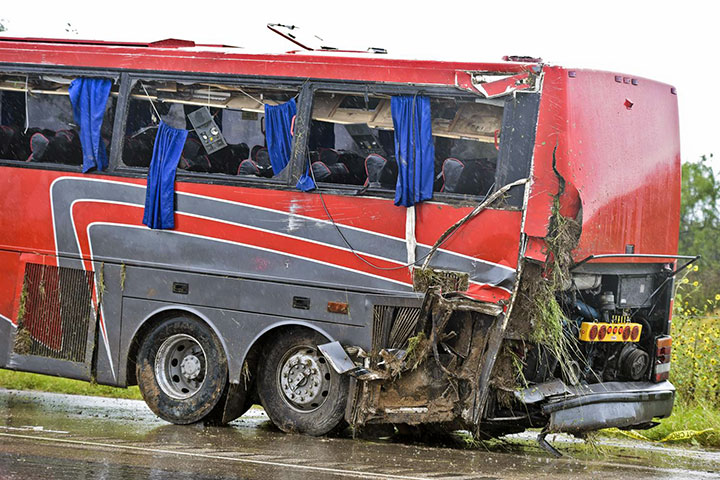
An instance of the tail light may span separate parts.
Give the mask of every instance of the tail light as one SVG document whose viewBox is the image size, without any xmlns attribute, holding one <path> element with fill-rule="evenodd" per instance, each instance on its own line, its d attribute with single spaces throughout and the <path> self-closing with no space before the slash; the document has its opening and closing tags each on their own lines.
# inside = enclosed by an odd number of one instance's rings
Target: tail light
<svg viewBox="0 0 720 480">
<path fill-rule="evenodd" d="M 656 348 L 655 363 L 653 373 L 653 378 L 655 382 L 660 382 L 668 379 L 670 368 L 672 344 L 672 338 L 669 336 L 661 336 L 656 339 Z"/>
</svg>

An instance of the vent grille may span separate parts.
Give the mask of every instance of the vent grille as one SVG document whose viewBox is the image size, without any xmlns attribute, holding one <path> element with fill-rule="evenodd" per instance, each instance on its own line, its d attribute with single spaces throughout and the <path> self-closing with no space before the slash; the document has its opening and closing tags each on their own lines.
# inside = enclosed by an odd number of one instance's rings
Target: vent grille
<svg viewBox="0 0 720 480">
<path fill-rule="evenodd" d="M 408 340 L 414 334 L 420 315 L 420 308 L 414 307 L 402 307 L 379 305 L 374 306 L 373 323 L 372 348 L 373 352 L 378 352 L 383 348 L 405 348 Z"/>
<path fill-rule="evenodd" d="M 13 352 L 20 354 L 33 355 L 77 362 L 85 362 L 89 332 L 93 315 L 92 298 L 93 272 L 68 268 L 28 263 L 26 267 L 19 316 L 19 324 Z"/>
</svg>

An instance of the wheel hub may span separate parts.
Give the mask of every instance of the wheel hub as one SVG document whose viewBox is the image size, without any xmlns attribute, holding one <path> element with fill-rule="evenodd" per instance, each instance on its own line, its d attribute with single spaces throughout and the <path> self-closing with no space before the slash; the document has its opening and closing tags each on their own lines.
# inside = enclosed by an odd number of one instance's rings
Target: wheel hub
<svg viewBox="0 0 720 480">
<path fill-rule="evenodd" d="M 182 334 L 176 334 L 166 339 L 161 345 L 157 352 L 155 359 L 155 375 L 158 385 L 164 393 L 173 398 L 182 400 L 191 397 L 200 390 L 205 380 L 206 364 L 206 358 L 204 350 L 198 341 L 190 335 Z"/>
<path fill-rule="evenodd" d="M 201 364 L 199 359 L 194 355 L 191 354 L 184 357 L 181 363 L 181 371 L 184 377 L 189 380 L 194 380 L 200 374 L 201 370 Z"/>
<path fill-rule="evenodd" d="M 323 403 L 328 394 L 330 382 L 330 375 L 327 363 L 323 357 L 319 356 L 315 348 L 301 347 L 292 351 L 288 352 L 281 363 L 278 382 L 285 399 L 292 407 L 304 411 L 315 410 Z"/>
</svg>

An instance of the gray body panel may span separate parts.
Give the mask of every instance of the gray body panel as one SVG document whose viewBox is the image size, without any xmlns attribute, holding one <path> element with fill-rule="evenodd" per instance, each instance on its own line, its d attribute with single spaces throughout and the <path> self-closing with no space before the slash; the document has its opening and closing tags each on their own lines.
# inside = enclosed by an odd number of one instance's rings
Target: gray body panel
<svg viewBox="0 0 720 480">
<path fill-rule="evenodd" d="M 98 383 L 123 386 L 127 380 L 127 357 L 135 334 L 143 323 L 157 313 L 170 309 L 192 313 L 210 324 L 226 347 L 231 381 L 239 382 L 244 356 L 261 334 L 277 326 L 292 324 L 305 325 L 324 334 L 328 339 L 369 349 L 373 304 L 420 306 L 421 298 L 407 283 L 334 264 L 331 257 L 324 261 L 199 233 L 191 234 L 170 230 L 152 230 L 142 226 L 99 220 L 88 225 L 77 225 L 73 216 L 79 203 L 92 202 L 93 208 L 102 209 L 104 204 L 121 206 L 141 216 L 145 198 L 145 186 L 97 178 L 60 177 L 50 188 L 59 266 L 77 269 L 86 267 L 79 258 L 90 255 L 98 289 L 103 291 L 93 374 Z M 331 223 L 292 213 L 186 193 L 176 193 L 177 213 L 234 227 L 248 228 L 310 242 L 329 249 L 345 248 L 344 242 Z M 514 269 L 446 251 L 439 250 L 431 264 L 436 267 L 470 272 L 471 280 L 507 288 L 514 282 Z M 361 252 L 404 263 L 407 253 L 404 240 L 361 229 L 339 226 L 351 244 L 359 246 Z M 327 302 L 348 302 L 348 314 L 329 313 Z M 293 308 L 293 297 L 302 297 L 310 302 L 310 309 Z M 57 366 L 52 372 L 59 375 L 71 374 L 77 367 L 69 364 L 67 369 Z M 173 293 L 173 283 L 187 284 L 187 293 Z M 417 256 L 425 255 L 429 247 L 418 246 Z"/>
</svg>

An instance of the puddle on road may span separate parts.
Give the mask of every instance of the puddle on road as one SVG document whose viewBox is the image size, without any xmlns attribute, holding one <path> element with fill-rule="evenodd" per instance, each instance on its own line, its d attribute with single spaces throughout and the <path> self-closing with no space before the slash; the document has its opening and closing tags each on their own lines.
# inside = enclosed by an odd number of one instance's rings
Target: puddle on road
<svg viewBox="0 0 720 480">
<path fill-rule="evenodd" d="M 211 463 L 223 460 L 249 462 L 240 471 L 253 473 L 246 478 L 266 478 L 267 472 L 259 470 L 264 461 L 271 469 L 283 468 L 273 464 L 292 465 L 299 469 L 291 475 L 286 471 L 282 477 L 307 480 L 308 471 L 302 471 L 303 466 L 319 467 L 323 470 L 312 475 L 313 479 L 338 477 L 332 470 L 371 470 L 383 475 L 424 475 L 433 471 L 444 478 L 454 478 L 452 472 L 464 478 L 490 479 L 496 472 L 502 472 L 501 478 L 523 478 L 531 474 L 536 478 L 579 478 L 583 472 L 603 472 L 603 478 L 687 478 L 691 476 L 711 476 L 720 472 L 720 452 L 661 446 L 614 440 L 604 441 L 597 449 L 566 436 L 548 437 L 567 456 L 558 461 L 536 446 L 532 432 L 488 442 L 470 443 L 462 433 L 422 442 L 396 435 L 379 438 L 353 438 L 349 429 L 336 437 L 312 437 L 282 434 L 273 427 L 262 410 L 254 409 L 225 428 L 198 425 L 180 426 L 169 424 L 159 419 L 140 401 L 61 395 L 39 392 L 14 392 L 0 389 L 0 433 L 5 432 L 110 444 L 125 448 L 162 449 L 164 457 L 173 452 L 185 455 L 206 456 Z M 126 476 L 113 474 L 112 478 L 163 478 L 142 467 L 144 476 Z M 227 467 L 218 466 L 210 478 L 224 478 Z M 29 456 L 24 458 L 27 466 L 48 460 Z M 192 471 L 194 463 L 188 459 L 171 462 L 176 466 L 187 464 Z M 116 453 L 123 465 L 131 453 Z M 64 474 L 62 478 L 75 479 L 84 477 Z M 99 467 L 90 458 L 78 458 Z M 204 478 L 196 470 L 193 478 Z M 13 455 L 8 450 L 1 455 Z M 62 470 L 63 463 L 55 465 Z"/>
</svg>

